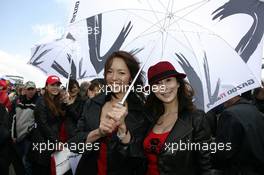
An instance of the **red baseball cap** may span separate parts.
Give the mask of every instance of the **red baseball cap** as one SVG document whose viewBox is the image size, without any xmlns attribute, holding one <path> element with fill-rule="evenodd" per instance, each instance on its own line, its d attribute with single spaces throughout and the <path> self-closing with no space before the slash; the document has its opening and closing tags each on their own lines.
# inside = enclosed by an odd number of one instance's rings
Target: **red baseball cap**
<svg viewBox="0 0 264 175">
<path fill-rule="evenodd" d="M 51 75 L 47 78 L 46 83 L 47 85 L 51 85 L 57 83 L 62 84 L 59 77 L 55 75 Z"/>
<path fill-rule="evenodd" d="M 177 72 L 173 65 L 170 62 L 166 61 L 162 61 L 152 66 L 148 69 L 148 81 L 150 85 L 152 85 L 157 82 L 166 78 L 172 77 L 181 78 L 185 78 L 186 76 L 186 74 Z"/>
</svg>

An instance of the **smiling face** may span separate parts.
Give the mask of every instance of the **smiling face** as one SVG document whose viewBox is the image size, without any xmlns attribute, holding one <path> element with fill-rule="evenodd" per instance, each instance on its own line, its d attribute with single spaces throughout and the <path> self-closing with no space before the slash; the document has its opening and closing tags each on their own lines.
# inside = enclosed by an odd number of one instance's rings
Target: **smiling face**
<svg viewBox="0 0 264 175">
<path fill-rule="evenodd" d="M 178 88 L 180 87 L 180 86 L 176 78 L 175 77 L 171 77 L 159 81 L 154 85 L 156 85 L 160 88 L 157 89 L 159 90 L 154 92 L 155 96 L 164 103 L 171 103 L 176 101 L 177 99 Z"/>
<path fill-rule="evenodd" d="M 50 84 L 46 85 L 46 89 L 47 93 L 53 96 L 55 96 L 59 94 L 60 90 L 60 85 L 62 85 L 58 82 L 59 83 Z"/>
<path fill-rule="evenodd" d="M 129 86 L 129 82 L 131 79 L 130 71 L 129 70 L 126 64 L 123 59 L 118 57 L 114 57 L 111 65 L 108 70 L 106 70 L 105 78 L 107 85 L 112 87 L 112 89 L 115 94 L 119 94 L 119 93 L 123 94 L 125 93 L 128 86 Z"/>
<path fill-rule="evenodd" d="M 78 86 L 75 84 L 74 84 L 72 88 L 72 89 L 69 90 L 69 93 L 71 97 L 73 97 L 77 96 L 80 90 Z"/>
</svg>

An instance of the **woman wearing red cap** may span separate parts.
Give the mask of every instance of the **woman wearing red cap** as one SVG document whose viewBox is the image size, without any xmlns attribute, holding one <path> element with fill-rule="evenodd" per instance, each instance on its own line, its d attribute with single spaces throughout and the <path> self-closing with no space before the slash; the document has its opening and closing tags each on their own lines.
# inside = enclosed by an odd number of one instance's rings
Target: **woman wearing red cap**
<svg viewBox="0 0 264 175">
<path fill-rule="evenodd" d="M 153 111 L 154 122 L 144 141 L 144 151 L 148 161 L 148 166 L 147 175 L 159 175 L 164 174 L 169 175 L 173 175 L 177 174 L 182 175 L 197 175 L 210 173 L 211 163 L 210 164 L 209 150 L 191 150 L 186 143 L 206 143 L 210 141 L 210 132 L 206 123 L 204 115 L 201 111 L 197 111 L 192 101 L 193 91 L 191 87 L 184 79 L 187 75 L 177 72 L 171 63 L 164 61 L 151 66 L 148 71 L 148 81 L 151 87 L 156 86 L 148 97 L 146 104 L 147 108 Z"/>
<path fill-rule="evenodd" d="M 89 174 L 90 175 L 132 175 L 139 174 L 142 168 L 144 157 L 142 150 L 142 143 L 146 129 L 150 123 L 145 112 L 141 98 L 143 98 L 143 93 L 131 91 L 124 105 L 125 106 L 118 104 L 123 98 L 130 83 L 136 75 L 140 68 L 137 60 L 129 53 L 122 51 L 118 51 L 111 54 L 108 58 L 105 65 L 104 74 L 105 80 L 107 87 L 101 89 L 102 93 L 87 101 L 85 105 L 83 114 L 78 124 L 78 131 L 75 138 L 71 139 L 77 144 L 85 142 L 87 144 L 91 143 L 95 144 L 99 144 L 99 149 L 95 147 L 91 150 L 85 150 L 80 161 L 76 171 L 76 175 L 84 174 L 85 175 Z M 142 86 L 142 76 L 139 76 L 134 86 Z M 106 93 L 105 89 L 110 90 Z"/>
<path fill-rule="evenodd" d="M 59 143 L 67 141 L 68 137 L 66 130 L 65 123 L 65 119 L 66 117 L 65 112 L 62 108 L 61 91 L 61 87 L 60 89 L 61 83 L 60 78 L 54 75 L 52 75 L 47 78 L 45 88 L 45 92 L 42 98 L 39 99 L 36 105 L 34 112 L 35 120 L 37 127 L 33 131 L 32 138 L 33 142 L 32 149 L 30 153 L 30 157 L 32 162 L 32 174 L 42 175 L 47 175 L 51 174 L 53 169 L 50 168 L 51 162 L 51 154 L 54 152 L 62 149 Z"/>
</svg>

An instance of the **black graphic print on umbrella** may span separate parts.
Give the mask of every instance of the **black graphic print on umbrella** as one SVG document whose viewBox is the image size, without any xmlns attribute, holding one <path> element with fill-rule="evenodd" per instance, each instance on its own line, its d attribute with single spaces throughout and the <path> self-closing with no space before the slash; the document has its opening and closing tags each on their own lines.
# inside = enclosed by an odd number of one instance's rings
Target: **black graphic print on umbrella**
<svg viewBox="0 0 264 175">
<path fill-rule="evenodd" d="M 204 92 L 201 79 L 198 75 L 197 73 L 183 54 L 179 53 L 175 53 L 179 60 L 178 62 L 181 66 L 186 74 L 188 75 L 188 79 L 191 85 L 195 92 L 194 102 L 198 109 L 203 109 L 205 104 L 204 99 Z M 206 104 L 208 108 L 209 107 L 215 103 L 219 94 L 220 83 L 220 79 L 218 79 L 216 87 L 213 93 L 212 92 L 211 88 L 210 73 L 207 58 L 205 51 L 204 53 L 204 71 L 206 82 L 207 93 L 209 101 L 209 102 L 210 103 Z"/>
<path fill-rule="evenodd" d="M 101 72 L 104 67 L 105 63 L 107 58 L 111 53 L 120 49 L 125 40 L 132 28 L 131 22 L 124 26 L 120 32 L 120 33 L 116 39 L 113 44 L 107 52 L 102 56 L 100 56 L 100 49 L 102 30 L 102 14 L 97 14 L 99 15 L 96 15 L 86 19 L 87 25 L 88 27 L 95 28 L 97 27 L 99 31 L 98 34 L 88 34 L 88 38 L 89 52 L 91 62 L 93 65 L 95 69 L 97 74 Z"/>
<path fill-rule="evenodd" d="M 222 6 L 217 9 L 212 13 L 213 17 L 213 21 L 214 20 L 218 18 L 221 20 L 232 15 L 244 13 L 250 15 L 253 19 L 253 23 L 251 27 L 248 31 L 243 37 L 238 44 L 235 49 L 245 62 L 247 63 L 250 57 L 254 52 L 261 41 L 264 31 L 264 2 L 260 2 L 259 0 L 228 0 L 230 1 L 226 3 Z"/>
</svg>

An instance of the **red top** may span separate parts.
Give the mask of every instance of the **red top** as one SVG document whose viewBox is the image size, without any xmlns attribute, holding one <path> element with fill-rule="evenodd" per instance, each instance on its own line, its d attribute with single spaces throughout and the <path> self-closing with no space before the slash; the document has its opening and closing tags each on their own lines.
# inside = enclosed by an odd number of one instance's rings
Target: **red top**
<svg viewBox="0 0 264 175">
<path fill-rule="evenodd" d="M 157 164 L 157 156 L 160 152 L 162 149 L 166 139 L 169 134 L 169 131 L 164 133 L 158 134 L 157 134 L 152 131 L 151 131 L 145 139 L 144 142 L 143 147 L 144 145 L 144 151 L 146 156 L 148 160 L 148 168 L 147 175 L 160 175 Z"/>
<path fill-rule="evenodd" d="M 60 127 L 59 134 L 59 138 L 60 142 L 65 143 L 68 139 L 68 135 L 66 131 L 65 124 L 65 122 L 63 121 Z"/>
<path fill-rule="evenodd" d="M 98 170 L 98 175 L 107 175 L 107 149 L 106 138 L 100 143 L 100 147 L 99 156 L 97 160 Z"/>
</svg>

